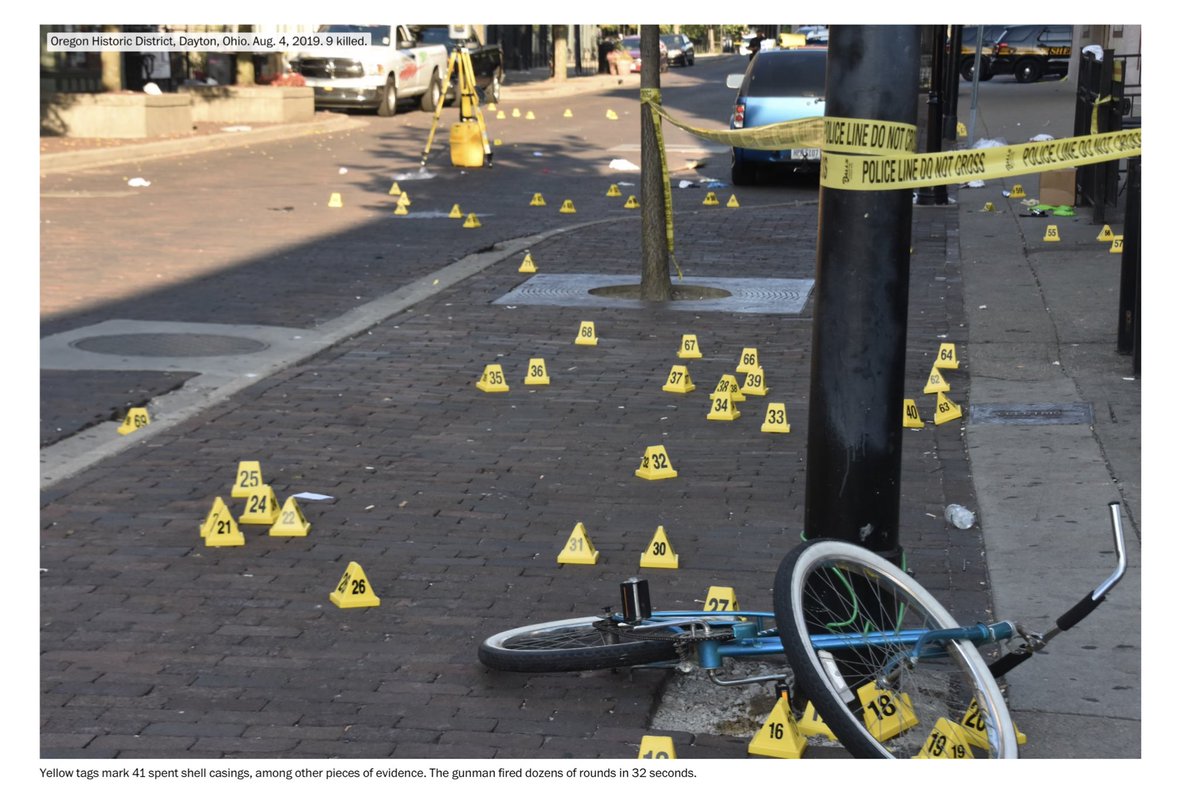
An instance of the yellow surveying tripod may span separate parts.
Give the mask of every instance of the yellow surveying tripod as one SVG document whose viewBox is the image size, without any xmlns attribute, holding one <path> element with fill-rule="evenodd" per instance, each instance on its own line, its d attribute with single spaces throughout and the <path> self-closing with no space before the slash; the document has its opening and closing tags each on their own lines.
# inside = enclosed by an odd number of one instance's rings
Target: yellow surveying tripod
<svg viewBox="0 0 1200 795">
<path fill-rule="evenodd" d="M 450 25 L 450 37 L 459 40 L 454 50 L 450 53 L 449 66 L 435 111 L 434 117 L 421 162 L 422 169 L 426 164 L 437 129 L 447 93 L 456 74 L 458 78 L 459 122 L 452 126 L 450 139 L 451 159 L 453 165 L 465 167 L 492 166 L 492 154 L 483 117 L 478 112 L 478 96 L 472 62 L 464 41 L 467 36 L 466 26 Z"/>
</svg>

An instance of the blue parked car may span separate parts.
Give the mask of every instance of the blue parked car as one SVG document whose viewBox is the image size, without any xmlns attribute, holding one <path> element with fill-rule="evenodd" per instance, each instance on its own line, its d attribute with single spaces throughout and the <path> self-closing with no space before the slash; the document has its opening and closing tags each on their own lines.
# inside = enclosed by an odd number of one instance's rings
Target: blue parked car
<svg viewBox="0 0 1200 795">
<path fill-rule="evenodd" d="M 752 59 L 743 75 L 729 75 L 727 86 L 738 90 L 730 125 L 731 129 L 753 128 L 784 121 L 824 116 L 825 105 L 827 48 L 822 47 L 805 47 L 793 49 L 764 49 Z M 820 150 L 815 148 L 771 151 L 736 148 L 732 152 L 731 182 L 735 185 L 751 185 L 757 181 L 760 169 L 775 167 L 816 172 L 820 162 Z"/>
</svg>

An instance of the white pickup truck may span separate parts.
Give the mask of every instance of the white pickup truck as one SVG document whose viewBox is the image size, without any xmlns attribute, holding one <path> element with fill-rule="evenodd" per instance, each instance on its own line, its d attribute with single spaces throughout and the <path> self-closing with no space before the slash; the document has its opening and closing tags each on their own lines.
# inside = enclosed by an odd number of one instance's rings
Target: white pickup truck
<svg viewBox="0 0 1200 795">
<path fill-rule="evenodd" d="M 423 111 L 433 111 L 438 103 L 448 67 L 448 55 L 445 47 L 439 44 L 420 45 L 406 25 L 321 25 L 319 33 L 370 34 L 370 46 L 323 47 L 300 51 L 290 62 L 293 72 L 300 74 L 314 91 L 314 103 L 317 108 L 374 108 L 380 116 L 394 116 L 399 99 L 417 98 Z"/>
</svg>

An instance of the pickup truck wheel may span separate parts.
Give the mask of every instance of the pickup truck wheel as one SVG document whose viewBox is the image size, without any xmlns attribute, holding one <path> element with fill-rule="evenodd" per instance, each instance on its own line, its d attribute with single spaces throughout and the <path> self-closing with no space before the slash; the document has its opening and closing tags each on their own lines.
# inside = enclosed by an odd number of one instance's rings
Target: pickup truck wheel
<svg viewBox="0 0 1200 795">
<path fill-rule="evenodd" d="M 395 115 L 397 108 L 397 92 L 393 75 L 389 75 L 377 110 L 377 114 L 382 117 L 390 117 Z"/>
<path fill-rule="evenodd" d="M 440 74 L 436 69 L 432 76 L 430 85 L 427 91 L 421 96 L 420 105 L 422 110 L 428 112 L 432 112 L 436 110 L 439 101 L 441 97 L 442 84 Z"/>
</svg>

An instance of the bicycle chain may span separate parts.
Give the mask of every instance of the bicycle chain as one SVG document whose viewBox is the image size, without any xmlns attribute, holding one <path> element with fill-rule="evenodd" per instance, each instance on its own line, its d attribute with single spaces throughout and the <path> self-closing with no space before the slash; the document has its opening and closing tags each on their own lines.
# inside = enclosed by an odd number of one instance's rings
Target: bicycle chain
<svg viewBox="0 0 1200 795">
<path fill-rule="evenodd" d="M 684 650 L 697 642 L 710 640 L 725 642 L 734 639 L 734 632 L 729 628 L 713 630 L 701 622 L 696 623 L 708 630 L 702 634 L 696 632 L 686 633 L 677 625 L 671 628 L 656 629 L 635 625 L 624 624 L 607 619 L 600 619 L 592 625 L 601 632 L 610 633 L 627 640 L 654 641 L 669 641 L 674 643 L 677 649 Z"/>
</svg>

